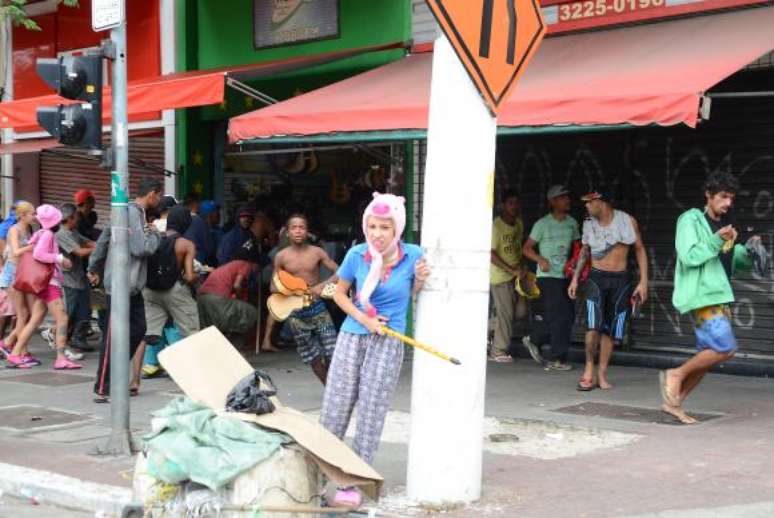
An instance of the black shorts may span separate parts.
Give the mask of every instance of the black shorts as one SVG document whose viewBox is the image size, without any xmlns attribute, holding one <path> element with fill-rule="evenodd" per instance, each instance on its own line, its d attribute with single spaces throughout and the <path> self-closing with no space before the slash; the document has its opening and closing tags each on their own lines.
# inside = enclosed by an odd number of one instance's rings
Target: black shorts
<svg viewBox="0 0 774 518">
<path fill-rule="evenodd" d="M 606 272 L 592 268 L 586 287 L 587 328 L 609 336 L 613 339 L 616 344 L 620 344 L 623 340 L 626 322 L 631 310 L 631 299 L 633 288 L 628 272 Z"/>
</svg>

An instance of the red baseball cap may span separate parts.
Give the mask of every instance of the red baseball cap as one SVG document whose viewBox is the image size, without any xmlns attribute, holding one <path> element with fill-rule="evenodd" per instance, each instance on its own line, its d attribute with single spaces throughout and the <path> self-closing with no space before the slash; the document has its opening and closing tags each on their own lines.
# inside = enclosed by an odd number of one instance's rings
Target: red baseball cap
<svg viewBox="0 0 774 518">
<path fill-rule="evenodd" d="M 94 198 L 93 194 L 90 190 L 86 189 L 82 189 L 77 191 L 74 195 L 74 203 L 77 205 L 81 205 L 85 203 L 90 198 Z"/>
</svg>

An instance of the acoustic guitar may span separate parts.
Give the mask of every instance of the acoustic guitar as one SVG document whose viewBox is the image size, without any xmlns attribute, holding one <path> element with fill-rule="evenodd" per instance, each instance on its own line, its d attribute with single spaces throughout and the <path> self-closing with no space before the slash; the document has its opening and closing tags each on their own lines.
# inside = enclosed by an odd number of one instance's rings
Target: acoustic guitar
<svg viewBox="0 0 774 518">
<path fill-rule="evenodd" d="M 267 299 L 267 307 L 269 312 L 276 321 L 282 322 L 288 318 L 292 312 L 306 307 L 311 303 L 310 297 L 293 295 L 284 295 L 280 293 L 274 293 Z"/>
</svg>

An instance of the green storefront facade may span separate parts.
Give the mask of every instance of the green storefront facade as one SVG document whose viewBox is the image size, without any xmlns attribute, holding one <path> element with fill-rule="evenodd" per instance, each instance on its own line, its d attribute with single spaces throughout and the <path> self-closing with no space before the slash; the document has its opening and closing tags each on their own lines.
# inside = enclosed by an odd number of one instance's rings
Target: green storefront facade
<svg viewBox="0 0 774 518">
<path fill-rule="evenodd" d="M 246 65 L 409 41 L 411 37 L 411 6 L 409 0 L 338 0 L 338 36 L 312 41 L 256 49 L 254 42 L 254 10 L 257 4 L 270 4 L 271 0 L 231 0 L 215 2 L 208 0 L 178 0 L 176 4 L 176 58 L 178 71 L 206 70 L 215 68 Z M 178 110 L 176 116 L 176 160 L 179 173 L 177 188 L 179 196 L 194 191 L 205 197 L 222 198 L 222 171 L 228 118 L 263 107 L 260 101 L 227 87 L 225 102 L 218 106 Z M 401 58 L 407 53 L 402 47 L 389 50 L 369 52 L 331 63 L 303 68 L 273 77 L 266 77 L 250 82 L 249 86 L 278 100 L 282 100 L 323 86 Z"/>
</svg>

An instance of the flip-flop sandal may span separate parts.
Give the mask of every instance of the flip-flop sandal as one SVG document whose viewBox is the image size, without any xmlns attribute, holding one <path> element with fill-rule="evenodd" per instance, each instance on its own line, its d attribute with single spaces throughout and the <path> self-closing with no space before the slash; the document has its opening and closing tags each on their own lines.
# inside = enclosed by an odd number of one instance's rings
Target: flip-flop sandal
<svg viewBox="0 0 774 518">
<path fill-rule="evenodd" d="M 93 397 L 93 402 L 99 404 L 106 404 L 110 403 L 110 399 L 109 396 L 96 394 L 94 398 Z"/>
<path fill-rule="evenodd" d="M 589 391 L 593 390 L 597 388 L 597 384 L 593 380 L 588 378 L 582 378 L 578 383 L 576 389 L 579 391 Z"/>
<path fill-rule="evenodd" d="M 139 395 L 139 388 L 130 388 L 129 391 L 130 397 L 135 397 Z"/>
</svg>

